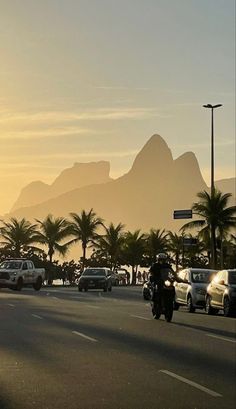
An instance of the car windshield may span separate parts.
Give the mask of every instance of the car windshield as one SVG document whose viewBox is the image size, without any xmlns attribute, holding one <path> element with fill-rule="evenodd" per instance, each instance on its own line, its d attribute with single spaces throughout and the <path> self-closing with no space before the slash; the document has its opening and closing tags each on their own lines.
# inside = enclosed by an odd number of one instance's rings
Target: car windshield
<svg viewBox="0 0 236 409">
<path fill-rule="evenodd" d="M 5 261 L 6 262 L 2 262 L 0 266 L 0 269 L 20 269 L 21 267 L 21 262 Z"/>
<path fill-rule="evenodd" d="M 231 270 L 233 271 L 229 271 L 229 284 L 236 284 L 236 270 Z"/>
<path fill-rule="evenodd" d="M 85 276 L 105 276 L 106 274 L 105 275 L 105 270 L 99 269 L 86 269 L 83 273 L 82 275 Z"/>
<path fill-rule="evenodd" d="M 211 280 L 213 272 L 211 271 L 195 271 L 197 272 L 192 272 L 192 282 L 197 283 L 209 283 Z"/>
</svg>

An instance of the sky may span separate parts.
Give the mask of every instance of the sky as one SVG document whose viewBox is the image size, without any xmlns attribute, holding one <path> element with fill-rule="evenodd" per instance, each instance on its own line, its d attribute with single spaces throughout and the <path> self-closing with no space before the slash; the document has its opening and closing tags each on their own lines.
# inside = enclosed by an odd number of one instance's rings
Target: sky
<svg viewBox="0 0 236 409">
<path fill-rule="evenodd" d="M 235 0 L 17 0 L 0 0 L 0 90 L 0 215 L 8 212 L 24 186 L 37 179 L 50 184 L 60 172 L 78 162 L 109 160 L 111 164 L 111 177 L 115 178 L 127 172 L 131 167 L 136 155 L 153 134 L 159 134 L 165 139 L 175 159 L 186 151 L 195 152 L 204 178 L 210 185 L 210 110 L 202 108 L 202 104 L 224 104 L 215 111 L 215 179 L 235 177 Z"/>
</svg>

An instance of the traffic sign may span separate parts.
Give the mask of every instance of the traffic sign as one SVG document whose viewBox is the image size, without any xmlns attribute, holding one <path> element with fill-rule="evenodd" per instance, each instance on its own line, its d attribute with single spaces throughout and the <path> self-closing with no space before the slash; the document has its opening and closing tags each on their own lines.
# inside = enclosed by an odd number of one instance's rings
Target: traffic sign
<svg viewBox="0 0 236 409">
<path fill-rule="evenodd" d="M 188 210 L 174 210 L 174 214 L 173 215 L 174 219 L 185 219 L 192 218 L 192 210 L 190 209 L 186 209 Z"/>
<path fill-rule="evenodd" d="M 183 240 L 183 245 L 186 246 L 192 246 L 197 244 L 198 242 L 199 241 L 195 238 L 188 237 L 184 237 Z"/>
</svg>

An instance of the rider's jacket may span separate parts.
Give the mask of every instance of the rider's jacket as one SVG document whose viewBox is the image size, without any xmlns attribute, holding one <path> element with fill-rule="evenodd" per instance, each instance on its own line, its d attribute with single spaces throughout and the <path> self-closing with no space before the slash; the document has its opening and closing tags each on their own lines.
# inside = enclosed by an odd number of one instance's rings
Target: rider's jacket
<svg viewBox="0 0 236 409">
<path fill-rule="evenodd" d="M 162 263 L 156 262 L 151 267 L 149 271 L 150 271 L 150 278 L 149 278 L 151 283 L 156 284 L 162 287 L 165 281 L 168 280 L 169 273 L 171 272 L 174 276 L 177 282 L 177 276 L 173 270 L 170 264 L 166 263 Z"/>
<path fill-rule="evenodd" d="M 149 279 L 151 283 L 155 285 L 156 284 L 161 288 L 163 287 L 164 283 L 169 277 L 170 272 L 176 282 L 188 283 L 188 281 L 186 280 L 181 279 L 173 269 L 169 263 L 163 263 L 155 262 L 151 267 L 149 271 L 150 275 Z"/>
</svg>

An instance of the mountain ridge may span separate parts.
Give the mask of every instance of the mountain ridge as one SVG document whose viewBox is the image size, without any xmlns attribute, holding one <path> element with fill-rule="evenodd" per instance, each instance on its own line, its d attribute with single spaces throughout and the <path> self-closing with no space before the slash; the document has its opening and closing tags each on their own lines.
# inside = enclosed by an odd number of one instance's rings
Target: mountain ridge
<svg viewBox="0 0 236 409">
<path fill-rule="evenodd" d="M 202 176 L 196 156 L 193 152 L 186 152 L 174 160 L 170 149 L 162 137 L 158 135 L 153 135 L 137 155 L 131 168 L 127 173 L 117 179 L 107 181 L 103 183 L 86 185 L 63 193 L 58 196 L 32 206 L 16 209 L 7 216 L 24 217 L 30 220 L 41 219 L 50 214 L 57 216 L 68 217 L 71 211 L 79 213 L 82 209 L 92 209 L 107 222 L 124 223 L 128 229 L 137 229 L 148 230 L 152 228 L 163 228 L 177 231 L 182 224 L 182 221 L 173 220 L 173 213 L 174 209 L 189 208 L 196 199 L 197 191 L 209 190 Z"/>
</svg>

